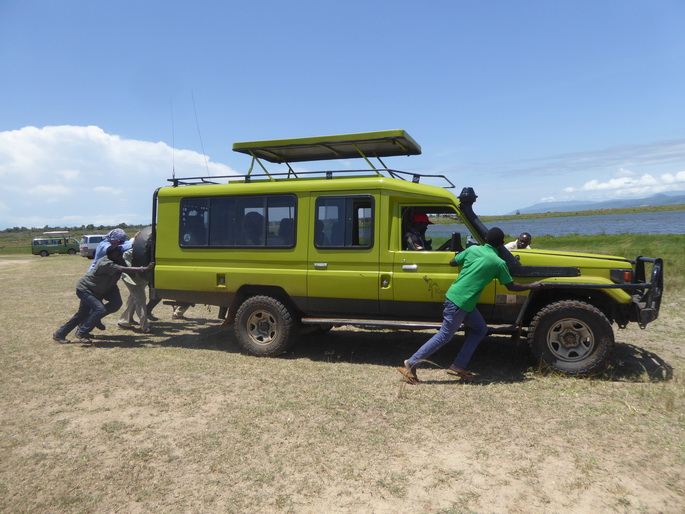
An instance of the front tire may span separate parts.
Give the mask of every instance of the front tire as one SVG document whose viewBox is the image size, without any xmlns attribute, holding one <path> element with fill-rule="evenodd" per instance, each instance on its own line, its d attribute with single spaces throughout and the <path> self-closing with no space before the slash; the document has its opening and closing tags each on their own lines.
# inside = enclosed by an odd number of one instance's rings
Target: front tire
<svg viewBox="0 0 685 514">
<path fill-rule="evenodd" d="M 602 370 L 605 366 L 614 344 L 614 334 L 610 322 L 600 310 L 586 302 L 567 300 L 550 304 L 539 311 L 530 324 L 528 338 L 532 352 L 540 363 L 567 375 L 588 375 Z"/>
<path fill-rule="evenodd" d="M 236 314 L 234 329 L 236 337 L 241 348 L 249 354 L 259 356 L 274 356 L 284 352 L 291 346 L 294 338 L 295 324 L 289 311 L 280 301 L 272 297 L 259 295 L 247 298 L 241 305 Z"/>
<path fill-rule="evenodd" d="M 49 255 L 48 251 L 44 250 L 41 250 L 39 254 L 40 254 L 41 257 L 48 257 Z"/>
</svg>

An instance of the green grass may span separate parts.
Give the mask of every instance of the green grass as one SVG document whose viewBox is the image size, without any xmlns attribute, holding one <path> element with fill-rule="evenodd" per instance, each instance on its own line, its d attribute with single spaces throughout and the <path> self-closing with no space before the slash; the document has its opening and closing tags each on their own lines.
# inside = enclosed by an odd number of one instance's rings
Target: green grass
<svg viewBox="0 0 685 514">
<path fill-rule="evenodd" d="M 89 226 L 74 227 L 70 228 L 60 227 L 47 227 L 39 229 L 34 228 L 30 229 L 25 228 L 21 229 L 16 228 L 0 231 L 0 255 L 4 255 L 31 254 L 31 243 L 34 238 L 43 237 L 43 231 L 64 230 L 70 232 L 65 236 L 79 240 L 82 235 L 89 234 L 105 234 L 114 228 L 123 228 L 130 237 L 147 225 L 138 226 L 122 224 L 115 227 L 113 226 L 106 227 L 102 226 L 97 227 Z"/>
<path fill-rule="evenodd" d="M 489 216 L 479 216 L 484 223 L 490 223 L 500 221 L 528 219 L 532 219 L 581 216 L 617 214 L 642 213 L 647 212 L 663 212 L 680 211 L 685 210 L 685 204 L 670 204 L 672 205 L 636 207 L 613 209 L 602 209 L 567 212 L 553 212 L 509 215 Z"/>
<path fill-rule="evenodd" d="M 534 249 L 543 249 L 615 255 L 631 259 L 641 256 L 655 258 L 662 258 L 664 262 L 664 285 L 666 290 L 683 290 L 685 286 L 685 235 L 659 235 L 625 234 L 610 235 L 600 234 L 600 235 L 541 236 L 536 237 L 534 241 Z"/>
</svg>

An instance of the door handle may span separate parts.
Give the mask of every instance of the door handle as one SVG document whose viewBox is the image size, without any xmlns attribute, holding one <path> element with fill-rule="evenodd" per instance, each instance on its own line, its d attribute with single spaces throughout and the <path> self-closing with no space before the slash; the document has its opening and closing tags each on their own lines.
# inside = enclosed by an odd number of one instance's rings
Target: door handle
<svg viewBox="0 0 685 514">
<path fill-rule="evenodd" d="M 328 264 L 326 263 L 320 263 L 314 262 L 316 263 L 313 263 L 315 269 L 327 269 Z"/>
<path fill-rule="evenodd" d="M 414 271 L 418 270 L 418 265 L 416 264 L 406 264 L 402 266 L 402 269 L 405 271 Z"/>
</svg>

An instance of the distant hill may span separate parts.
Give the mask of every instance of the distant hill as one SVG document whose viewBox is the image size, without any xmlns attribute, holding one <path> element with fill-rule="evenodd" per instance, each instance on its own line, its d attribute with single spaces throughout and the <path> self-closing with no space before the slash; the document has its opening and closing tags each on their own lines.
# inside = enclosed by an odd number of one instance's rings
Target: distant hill
<svg viewBox="0 0 685 514">
<path fill-rule="evenodd" d="M 628 199 L 621 199 L 602 201 L 583 201 L 549 202 L 539 203 L 525 208 L 519 209 L 518 213 L 523 214 L 553 212 L 566 212 L 605 209 L 626 208 L 645 206 L 656 206 L 676 204 L 685 204 L 685 191 L 678 191 L 668 194 L 657 194 L 646 198 Z M 508 214 L 516 214 L 516 210 Z"/>
</svg>

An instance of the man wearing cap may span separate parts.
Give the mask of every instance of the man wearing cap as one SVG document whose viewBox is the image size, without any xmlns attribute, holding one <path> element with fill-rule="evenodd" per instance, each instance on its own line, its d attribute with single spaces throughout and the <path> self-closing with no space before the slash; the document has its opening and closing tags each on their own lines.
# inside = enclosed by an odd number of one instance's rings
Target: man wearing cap
<svg viewBox="0 0 685 514">
<path fill-rule="evenodd" d="M 432 240 L 426 240 L 425 235 L 428 225 L 433 224 L 425 213 L 415 213 L 412 218 L 412 220 L 408 230 L 405 234 L 405 249 L 418 251 L 425 250 L 432 250 L 431 246 Z"/>
<path fill-rule="evenodd" d="M 109 246 L 116 245 L 122 245 L 122 251 L 125 252 L 132 247 L 132 243 L 122 228 L 115 228 L 108 232 L 103 239 L 98 245 L 94 253 L 94 258 L 89 270 L 89 271 L 93 269 L 98 261 L 104 256 L 106 255 L 106 251 Z"/>
</svg>

